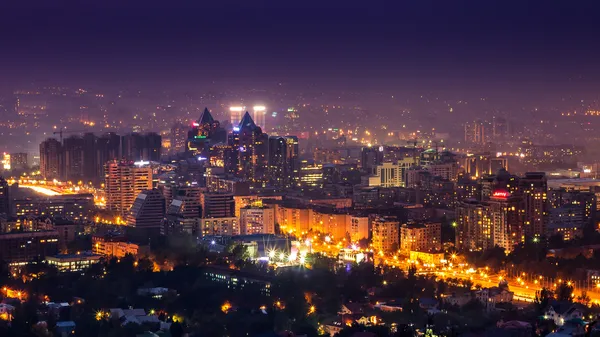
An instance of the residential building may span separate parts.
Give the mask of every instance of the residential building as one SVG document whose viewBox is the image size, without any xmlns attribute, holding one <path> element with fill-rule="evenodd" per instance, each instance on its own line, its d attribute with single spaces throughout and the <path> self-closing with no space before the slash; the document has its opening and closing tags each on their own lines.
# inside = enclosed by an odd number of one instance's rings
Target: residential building
<svg viewBox="0 0 600 337">
<path fill-rule="evenodd" d="M 241 235 L 258 234 L 275 234 L 275 209 L 266 207 L 245 207 L 240 210 L 240 229 Z"/>
<path fill-rule="evenodd" d="M 400 228 L 400 223 L 397 218 L 389 217 L 379 217 L 372 220 L 372 246 L 375 251 L 382 251 L 387 252 L 399 250 Z"/>
<path fill-rule="evenodd" d="M 6 261 L 10 264 L 25 264 L 37 259 L 42 259 L 47 256 L 56 255 L 58 252 L 58 233 L 53 230 L 49 231 L 26 232 L 8 233 L 0 234 L 0 260 Z"/>
<path fill-rule="evenodd" d="M 400 229 L 400 251 L 407 253 L 411 251 L 430 252 L 436 252 L 441 251 L 442 246 L 441 241 L 441 223 L 431 223 L 428 222 L 424 223 L 417 223 L 403 224 Z"/>
<path fill-rule="evenodd" d="M 151 167 L 147 165 L 135 164 L 130 161 L 120 161 L 114 160 L 106 163 L 105 168 L 105 182 L 106 204 L 107 210 L 118 212 L 123 216 L 129 211 L 139 193 L 143 191 L 152 189 L 152 171 Z"/>
</svg>

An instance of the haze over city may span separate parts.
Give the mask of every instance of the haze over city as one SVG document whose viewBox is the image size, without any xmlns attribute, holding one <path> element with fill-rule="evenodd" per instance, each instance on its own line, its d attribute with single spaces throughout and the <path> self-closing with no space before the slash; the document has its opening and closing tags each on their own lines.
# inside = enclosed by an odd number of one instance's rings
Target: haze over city
<svg viewBox="0 0 600 337">
<path fill-rule="evenodd" d="M 79 3 L 33 0 L 0 4 L 0 336 L 174 336 L 319 336 L 342 337 L 459 336 L 597 336 L 600 313 L 600 204 L 600 136 L 600 75 L 597 16 L 600 4 L 594 1 L 281 1 L 103 1 Z"/>
</svg>

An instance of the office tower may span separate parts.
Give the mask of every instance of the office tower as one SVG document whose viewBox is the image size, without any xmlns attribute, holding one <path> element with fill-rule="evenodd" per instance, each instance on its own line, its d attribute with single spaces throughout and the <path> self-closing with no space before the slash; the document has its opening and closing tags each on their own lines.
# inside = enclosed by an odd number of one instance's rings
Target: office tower
<svg viewBox="0 0 600 337">
<path fill-rule="evenodd" d="M 27 153 L 11 153 L 10 156 L 10 161 L 11 169 L 22 170 L 28 168 L 28 157 Z"/>
<path fill-rule="evenodd" d="M 258 126 L 262 128 L 262 130 L 266 130 L 266 107 L 264 106 L 254 106 L 253 109 L 253 116 L 252 114 L 253 119 L 257 125 Z"/>
<path fill-rule="evenodd" d="M 120 161 L 114 160 L 106 163 L 105 168 L 105 182 L 106 204 L 107 210 L 114 211 L 122 215 L 127 214 L 138 194 L 145 190 L 152 189 L 152 169 L 148 166 L 139 166 L 130 161 Z"/>
<path fill-rule="evenodd" d="M 269 138 L 269 153 L 268 157 L 269 165 L 269 180 L 272 186 L 284 189 L 299 185 L 300 165 L 298 149 L 298 139 L 294 136 L 290 136 L 282 137 L 274 136 Z"/>
<path fill-rule="evenodd" d="M 87 182 L 88 181 L 98 181 L 102 176 L 98 174 L 98 167 L 99 165 L 97 161 L 98 160 L 97 151 L 97 137 L 92 133 L 85 133 L 83 137 L 83 180 Z"/>
<path fill-rule="evenodd" d="M 62 164 L 64 171 L 62 178 L 63 180 L 76 182 L 83 179 L 84 159 L 84 139 L 80 136 L 74 135 L 63 139 Z"/>
<path fill-rule="evenodd" d="M 200 197 L 200 201 L 202 209 L 201 214 L 201 218 L 220 218 L 235 217 L 235 202 L 232 194 L 220 193 L 202 193 Z"/>
<path fill-rule="evenodd" d="M 305 188 L 323 188 L 323 166 L 320 164 L 315 164 L 314 162 L 302 161 L 300 171 L 300 179 L 299 186 Z"/>
<path fill-rule="evenodd" d="M 399 249 L 399 241 L 400 237 L 399 234 L 400 224 L 397 218 L 383 217 L 373 219 L 372 224 L 372 243 L 373 249 L 377 252 L 381 251 L 386 252 L 391 252 Z"/>
<path fill-rule="evenodd" d="M 187 138 L 187 151 L 192 153 L 194 155 L 199 155 L 203 157 L 208 157 L 210 154 L 210 149 L 213 144 L 224 143 L 227 139 L 227 132 L 220 125 L 219 121 L 215 120 L 214 119 L 207 108 L 205 108 L 199 119 L 193 123 L 193 127 L 189 130 Z"/>
<path fill-rule="evenodd" d="M 368 186 L 391 187 L 399 187 L 404 185 L 403 172 L 404 167 L 399 164 L 388 163 L 386 162 L 374 167 L 375 174 L 369 177 L 368 178 Z"/>
<path fill-rule="evenodd" d="M 165 197 L 156 189 L 151 189 L 149 190 L 145 190 L 139 193 L 129 211 L 126 219 L 127 225 L 139 229 L 144 230 L 149 233 L 159 234 L 163 223 L 163 219 L 165 215 Z"/>
<path fill-rule="evenodd" d="M 524 223 L 524 234 L 529 237 L 537 237 L 545 235 L 546 226 L 548 220 L 549 208 L 547 179 L 545 173 L 541 172 L 527 172 L 524 177 L 520 177 L 519 190 L 523 197 Z"/>
<path fill-rule="evenodd" d="M 362 148 L 361 157 L 361 169 L 365 172 L 369 174 L 375 174 L 375 168 L 383 163 L 384 154 L 383 147 L 366 147 Z"/>
<path fill-rule="evenodd" d="M 234 131 L 236 127 L 240 122 L 242 118 L 242 114 L 244 110 L 244 106 L 233 106 L 231 107 L 230 108 L 230 122 L 234 127 Z"/>
<path fill-rule="evenodd" d="M 46 179 L 59 179 L 62 172 L 61 167 L 61 157 L 62 147 L 61 143 L 57 140 L 53 138 L 49 138 L 40 144 L 40 171 L 42 176 Z"/>
<path fill-rule="evenodd" d="M 0 177 L 0 214 L 4 214 L 8 216 L 11 214 L 10 207 L 10 199 L 9 186 L 6 180 L 2 177 Z"/>
<path fill-rule="evenodd" d="M 410 253 L 411 251 L 428 252 L 436 252 L 441 251 L 442 247 L 441 238 L 441 223 L 412 223 L 410 224 L 403 224 L 400 229 L 400 250 L 405 253 Z"/>
<path fill-rule="evenodd" d="M 240 209 L 240 231 L 241 235 L 262 234 L 275 234 L 274 223 L 275 225 L 275 209 L 273 208 L 248 206 Z"/>
<path fill-rule="evenodd" d="M 180 122 L 176 122 L 171 128 L 171 135 L 170 133 L 171 141 L 171 153 L 181 153 L 186 150 L 187 134 L 188 130 L 187 126 Z"/>
<path fill-rule="evenodd" d="M 263 185 L 267 173 L 268 139 L 268 135 L 262 132 L 262 129 L 256 125 L 247 111 L 239 124 L 239 131 L 234 130 L 233 135 L 230 139 L 235 150 L 237 146 L 238 162 L 238 170 L 237 175 L 244 179 L 248 180 L 254 185 Z"/>
</svg>

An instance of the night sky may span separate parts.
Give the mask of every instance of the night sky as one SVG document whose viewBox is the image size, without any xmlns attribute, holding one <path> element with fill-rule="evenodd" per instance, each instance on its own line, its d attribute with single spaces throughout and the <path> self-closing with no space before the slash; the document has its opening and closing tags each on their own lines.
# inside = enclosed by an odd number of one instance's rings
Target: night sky
<svg viewBox="0 0 600 337">
<path fill-rule="evenodd" d="M 549 88 L 558 83 L 563 87 L 579 87 L 595 91 L 600 78 L 598 35 L 600 31 L 597 15 L 600 5 L 599 1 L 448 1 L 342 1 L 332 0 L 310 1 L 87 1 L 83 6 L 75 1 L 40 1 L 3 1 L 0 5 L 0 76 L 9 81 L 39 80 L 88 81 L 119 80 L 184 83 L 227 79 L 233 81 L 281 81 L 307 84 L 314 83 L 338 85 L 359 84 L 378 87 L 443 86 L 462 84 L 496 86 L 509 85 L 530 86 L 545 85 Z"/>
</svg>

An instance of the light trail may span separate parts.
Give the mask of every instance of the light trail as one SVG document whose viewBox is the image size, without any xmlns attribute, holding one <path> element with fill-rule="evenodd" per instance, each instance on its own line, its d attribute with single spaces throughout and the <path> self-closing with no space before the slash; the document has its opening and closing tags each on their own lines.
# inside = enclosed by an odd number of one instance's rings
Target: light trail
<svg viewBox="0 0 600 337">
<path fill-rule="evenodd" d="M 38 193 L 48 196 L 55 196 L 60 195 L 66 193 L 60 193 L 56 191 L 49 188 L 39 186 L 25 185 L 19 185 L 19 188 L 27 188 L 32 190 Z"/>
</svg>

